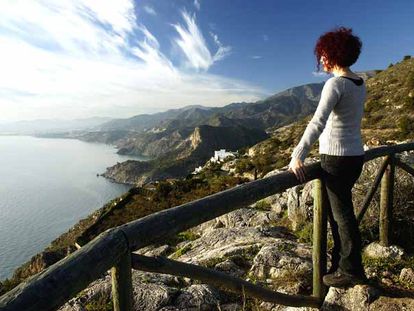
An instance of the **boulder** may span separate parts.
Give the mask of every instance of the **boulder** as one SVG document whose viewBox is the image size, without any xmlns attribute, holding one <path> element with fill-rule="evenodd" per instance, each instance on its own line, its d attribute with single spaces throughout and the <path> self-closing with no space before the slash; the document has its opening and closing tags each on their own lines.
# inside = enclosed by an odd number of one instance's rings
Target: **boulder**
<svg viewBox="0 0 414 311">
<path fill-rule="evenodd" d="M 258 280 L 264 280 L 272 289 L 291 294 L 310 293 L 312 278 L 312 251 L 310 246 L 303 244 L 290 241 L 283 239 L 277 239 L 272 243 L 262 247 L 253 260 L 253 264 L 248 274 L 250 279 Z"/>
<path fill-rule="evenodd" d="M 175 301 L 174 305 L 180 310 L 185 311 L 205 311 L 216 310 L 218 305 L 220 304 L 220 296 L 217 290 L 212 287 L 208 285 L 202 284 L 195 284 L 183 290 L 180 294 Z M 141 310 L 146 310 L 145 308 Z"/>
<path fill-rule="evenodd" d="M 374 242 L 365 247 L 364 251 L 363 251 L 365 256 L 372 258 L 378 259 L 382 259 L 401 260 L 401 259 L 404 254 L 404 250 L 400 247 L 393 245 L 386 247 L 387 246 L 383 246 L 378 242 Z"/>
<path fill-rule="evenodd" d="M 379 291 L 376 289 L 367 285 L 358 285 L 348 288 L 340 288 L 330 287 L 328 292 L 322 305 L 321 310 L 328 311 L 341 311 L 345 310 L 349 311 L 353 311 L 370 310 L 370 309 L 370 305 L 373 301 L 379 297 Z M 377 309 L 371 309 L 372 311 Z"/>
<path fill-rule="evenodd" d="M 407 286 L 414 287 L 414 270 L 411 268 L 403 268 L 400 273 L 399 280 L 403 283 L 407 285 Z"/>
</svg>

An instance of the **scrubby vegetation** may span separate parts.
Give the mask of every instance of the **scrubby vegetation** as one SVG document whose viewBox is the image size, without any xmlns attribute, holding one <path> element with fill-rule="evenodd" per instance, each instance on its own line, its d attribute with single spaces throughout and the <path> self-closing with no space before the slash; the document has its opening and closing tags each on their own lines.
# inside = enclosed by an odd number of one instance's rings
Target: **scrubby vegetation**
<svg viewBox="0 0 414 311">
<path fill-rule="evenodd" d="M 235 175 L 221 170 L 221 164 L 215 164 L 196 175 L 190 175 L 182 179 L 173 179 L 152 183 L 146 187 L 144 192 L 134 195 L 132 201 L 120 209 L 116 209 L 101 221 L 98 230 L 87 239 L 91 239 L 105 230 L 165 209 L 198 199 L 248 181 L 244 176 L 248 174 L 261 178 L 271 171 L 286 166 L 289 161 L 292 150 L 298 142 L 311 116 L 300 121 L 282 128 L 268 129 L 272 136 L 250 148 L 239 150 L 241 157 L 234 162 Z M 363 121 L 363 137 L 365 142 L 373 139 L 383 142 L 389 140 L 414 139 L 414 58 L 405 56 L 403 60 L 382 71 L 378 70 L 376 76 L 367 80 L 366 84 L 368 93 L 365 108 L 366 112 Z M 46 251 L 54 254 L 49 262 L 42 266 L 33 266 L 34 260 L 27 263 L 17 270 L 12 278 L 3 281 L 0 285 L 0 295 L 9 290 L 31 275 L 36 273 L 62 258 L 74 250 L 74 244 L 77 238 L 101 215 L 119 201 L 119 197 L 107 204 L 97 212 L 80 221 L 76 226 L 52 242 Z M 406 241 L 412 241 L 414 237 L 414 231 L 406 220 L 407 213 L 396 211 L 396 221 L 399 225 L 396 231 L 396 237 Z M 361 228 L 364 239 L 372 241 L 377 235 L 376 216 L 368 215 Z M 176 245 L 183 241 L 192 240 L 198 238 L 190 231 L 185 232 L 170 238 L 169 244 Z M 296 233 L 300 241 L 307 242 L 312 241 L 312 225 L 301 227 Z M 257 208 L 265 210 L 269 209 L 269 205 L 263 202 L 257 204 Z M 310 153 L 311 156 L 317 154 L 318 147 L 316 143 Z M 177 255 L 189 250 L 177 248 Z M 403 245 L 413 252 L 412 245 Z M 98 310 L 94 306 L 90 305 L 90 310 Z M 107 305 L 105 300 L 102 304 Z"/>
</svg>

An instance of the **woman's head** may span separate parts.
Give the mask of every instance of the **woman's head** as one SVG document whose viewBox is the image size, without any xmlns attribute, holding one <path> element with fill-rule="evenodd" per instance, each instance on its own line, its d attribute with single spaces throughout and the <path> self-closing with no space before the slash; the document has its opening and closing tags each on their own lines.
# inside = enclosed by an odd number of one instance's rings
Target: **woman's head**
<svg viewBox="0 0 414 311">
<path fill-rule="evenodd" d="M 359 37 L 352 34 L 352 28 L 339 27 L 320 36 L 316 44 L 314 51 L 317 61 L 317 69 L 320 70 L 320 64 L 322 63 L 326 67 L 327 71 L 331 71 L 335 66 L 344 67 L 348 67 L 355 63 L 358 58 L 361 51 L 362 43 Z"/>
</svg>

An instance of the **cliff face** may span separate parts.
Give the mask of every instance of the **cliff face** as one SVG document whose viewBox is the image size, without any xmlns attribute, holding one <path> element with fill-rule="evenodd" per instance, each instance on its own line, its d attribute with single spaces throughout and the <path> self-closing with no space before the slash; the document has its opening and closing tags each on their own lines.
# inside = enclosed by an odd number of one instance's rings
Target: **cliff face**
<svg viewBox="0 0 414 311">
<path fill-rule="evenodd" d="M 140 185 L 152 181 L 170 178 L 184 177 L 193 171 L 196 166 L 203 165 L 213 155 L 215 150 L 224 149 L 235 151 L 243 147 L 253 145 L 269 137 L 264 131 L 257 129 L 250 129 L 243 127 L 216 127 L 204 125 L 194 128 L 191 132 L 189 129 L 181 131 L 177 135 L 177 131 L 165 136 L 161 140 L 170 146 L 169 148 L 164 148 L 160 143 L 154 151 L 159 155 L 156 159 L 144 162 L 131 160 L 117 164 L 107 169 L 103 176 L 107 177 L 117 182 Z M 177 139 L 172 142 L 172 136 Z M 173 149 L 170 145 L 175 144 Z M 159 138 L 163 134 L 158 134 Z"/>
</svg>

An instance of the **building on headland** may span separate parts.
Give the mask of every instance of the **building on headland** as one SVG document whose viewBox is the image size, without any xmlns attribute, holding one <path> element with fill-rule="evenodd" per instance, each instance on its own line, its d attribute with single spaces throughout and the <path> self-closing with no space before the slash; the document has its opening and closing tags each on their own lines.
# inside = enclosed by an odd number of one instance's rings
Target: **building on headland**
<svg viewBox="0 0 414 311">
<path fill-rule="evenodd" d="M 214 152 L 214 156 L 210 159 L 210 162 L 215 163 L 220 162 L 224 160 L 229 157 L 235 157 L 237 153 L 238 152 L 234 152 L 226 151 L 225 149 L 221 149 L 219 150 Z"/>
<path fill-rule="evenodd" d="M 195 169 L 192 173 L 193 174 L 197 174 L 201 172 L 203 168 L 204 167 L 200 166 L 196 168 Z"/>
<path fill-rule="evenodd" d="M 221 149 L 217 151 L 214 151 L 214 156 L 210 158 L 210 160 L 206 163 L 210 162 L 211 163 L 218 163 L 222 162 L 226 159 L 232 157 L 230 158 L 235 158 L 238 154 L 238 152 L 234 152 L 226 151 L 225 149 Z M 196 168 L 195 169 L 191 174 L 197 174 L 201 172 L 204 168 L 203 166 L 200 166 Z"/>
</svg>

